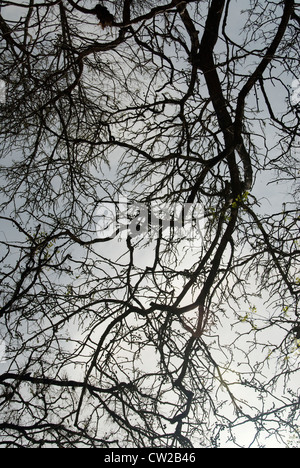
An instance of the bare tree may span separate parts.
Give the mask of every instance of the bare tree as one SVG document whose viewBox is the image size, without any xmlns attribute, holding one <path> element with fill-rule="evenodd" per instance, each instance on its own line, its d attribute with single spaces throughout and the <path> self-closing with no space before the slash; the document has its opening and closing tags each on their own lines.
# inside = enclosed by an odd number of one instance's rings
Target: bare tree
<svg viewBox="0 0 300 468">
<path fill-rule="evenodd" d="M 6 350 L 0 365 L 0 445 L 7 447 L 193 447 L 297 445 L 299 440 L 299 355 L 300 325 L 298 298 L 300 289 L 299 258 L 298 154 L 299 148 L 299 5 L 292 0 L 279 1 L 185 0 L 109 0 L 98 5 L 89 0 L 2 0 L 1 5 L 1 81 L 6 87 L 5 99 L 0 100 L 1 199 L 0 338 Z M 190 232 L 184 231 L 183 214 L 189 222 Z M 104 215 L 110 219 L 103 228 Z"/>
</svg>

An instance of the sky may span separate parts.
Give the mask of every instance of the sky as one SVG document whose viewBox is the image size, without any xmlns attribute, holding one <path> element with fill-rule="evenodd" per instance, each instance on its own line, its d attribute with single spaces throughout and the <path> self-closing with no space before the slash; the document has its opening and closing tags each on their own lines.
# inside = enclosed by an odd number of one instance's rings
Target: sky
<svg viewBox="0 0 300 468">
<path fill-rule="evenodd" d="M 262 173 L 257 175 L 256 183 L 252 193 L 260 202 L 259 213 L 281 212 L 283 202 L 289 202 L 291 188 L 289 184 L 285 182 L 277 184 L 272 182 L 277 175 L 273 173 Z M 226 368 L 223 369 L 223 379 L 233 382 L 232 388 L 236 396 L 248 402 L 249 406 L 257 403 L 257 393 L 241 385 L 239 379 L 242 374 L 243 364 L 239 364 L 239 358 L 242 362 L 245 358 L 243 351 L 232 362 L 230 368 L 225 364 Z M 247 304 L 244 309 L 236 312 L 240 315 L 240 322 L 233 331 L 229 322 L 220 324 L 213 334 L 220 336 L 220 341 L 225 345 L 231 340 L 234 333 L 240 333 L 239 342 L 246 347 L 248 338 L 246 333 L 250 326 L 248 321 L 243 322 L 243 317 L 250 312 Z M 153 264 L 154 259 L 153 245 L 145 249 L 135 250 L 135 265 L 142 269 Z M 119 236 L 115 240 L 105 246 L 105 255 L 109 258 L 119 259 L 126 247 L 126 239 Z M 281 87 L 274 86 L 273 95 L 277 114 L 286 112 L 286 91 Z M 270 311 L 266 311 L 265 301 L 269 299 L 267 290 L 266 296 L 261 298 L 253 297 L 253 304 L 258 312 L 253 313 L 253 320 L 264 320 Z M 250 423 L 234 430 L 239 433 L 240 439 L 244 444 L 249 446 L 255 434 L 254 426 Z M 241 21 L 241 16 L 239 8 L 235 8 L 233 1 L 232 13 L 232 24 L 229 28 L 232 36 L 238 38 Z M 189 267 L 191 260 L 191 255 L 197 256 L 197 249 L 199 249 L 199 238 L 194 249 L 191 245 L 182 245 L 183 259 L 182 268 Z M 139 367 L 148 371 L 154 365 L 155 357 L 149 348 L 145 348 L 140 358 Z M 19 240 L 19 235 L 16 230 L 12 230 L 7 223 L 1 223 L 0 234 L 2 239 L 14 239 Z M 120 156 L 119 152 L 115 152 L 111 169 L 106 168 L 105 175 L 113 181 L 116 175 L 117 162 Z M 277 328 L 272 337 L 261 335 L 265 337 L 266 349 L 269 340 L 273 345 L 281 342 L 284 331 Z M 269 367 L 265 375 L 266 380 L 270 379 L 275 368 L 275 364 L 271 356 Z M 15 6 L 6 10 L 6 17 L 16 18 L 19 10 Z M 295 88 L 291 77 L 286 76 L 286 85 L 294 97 Z M 249 280 L 249 294 L 256 291 L 255 277 Z M 82 256 L 82 249 L 73 248 L 74 261 Z M 99 219 L 95 218 L 91 224 L 91 228 L 99 231 Z M 0 80 L 0 102 L 4 100 L 3 84 Z M 96 330 L 95 335 L 102 334 L 106 321 Z M 266 444 L 276 447 L 276 436 L 270 441 L 266 440 Z M 229 447 L 234 443 L 223 438 L 222 445 Z M 5 349 L 0 340 L 0 361 Z M 103 248 L 101 244 L 94 250 L 101 255 Z M 214 336 L 203 337 L 209 343 L 215 340 Z M 268 135 L 270 143 L 274 137 L 270 130 Z M 77 279 L 77 284 L 84 283 L 84 278 Z M 217 395 L 224 391 L 220 385 Z M 226 312 L 232 318 L 230 307 Z M 104 205 L 99 205 L 100 215 Z M 290 384 L 297 388 L 296 381 Z M 215 356 L 221 358 L 216 350 Z M 228 406 L 228 415 L 232 410 Z M 1 368 L 7 364 L 0 363 Z M 250 4 L 247 0 L 244 5 Z M 242 5 L 240 1 L 235 4 Z M 126 257 L 121 260 L 126 262 Z M 76 326 L 75 322 L 74 331 Z"/>
</svg>

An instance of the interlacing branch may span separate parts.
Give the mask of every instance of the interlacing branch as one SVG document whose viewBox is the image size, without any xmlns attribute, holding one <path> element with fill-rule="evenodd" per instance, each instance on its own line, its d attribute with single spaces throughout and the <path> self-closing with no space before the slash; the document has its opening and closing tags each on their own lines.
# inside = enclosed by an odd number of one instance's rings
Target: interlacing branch
<svg viewBox="0 0 300 468">
<path fill-rule="evenodd" d="M 205 309 L 203 305 L 200 305 L 198 309 L 199 314 L 198 317 L 198 321 L 196 330 L 194 331 L 192 327 L 187 324 L 181 316 L 181 323 L 184 329 L 191 333 L 192 337 L 196 339 L 201 337 L 204 332 L 208 319 L 208 313 L 205 313 Z"/>
</svg>

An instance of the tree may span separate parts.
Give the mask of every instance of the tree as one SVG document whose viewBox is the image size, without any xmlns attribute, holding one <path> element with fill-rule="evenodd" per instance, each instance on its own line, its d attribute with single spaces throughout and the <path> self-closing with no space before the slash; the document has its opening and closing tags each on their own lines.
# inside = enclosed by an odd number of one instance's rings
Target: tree
<svg viewBox="0 0 300 468">
<path fill-rule="evenodd" d="M 91 0 L 1 1 L 1 79 L 6 88 L 6 100 L 0 100 L 1 124 L 1 339 L 5 344 L 5 360 L 0 369 L 0 444 L 6 447 L 197 447 L 287 445 L 299 442 L 299 324 L 299 217 L 298 194 L 299 107 L 297 79 L 299 68 L 299 5 L 292 0 L 279 1 L 187 0 L 121 0 L 104 2 L 109 17 L 103 18 Z"/>
</svg>

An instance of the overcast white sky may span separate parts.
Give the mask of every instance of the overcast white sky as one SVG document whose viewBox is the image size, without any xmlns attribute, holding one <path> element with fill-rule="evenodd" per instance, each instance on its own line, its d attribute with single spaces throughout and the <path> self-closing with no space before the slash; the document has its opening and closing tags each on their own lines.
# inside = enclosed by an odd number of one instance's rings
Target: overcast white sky
<svg viewBox="0 0 300 468">
<path fill-rule="evenodd" d="M 261 202 L 260 213 L 281 212 L 283 202 L 290 202 L 291 185 L 287 182 L 275 183 L 270 183 L 277 175 L 273 173 L 262 173 L 257 176 L 256 183 L 252 193 Z M 248 401 L 250 407 L 252 400 L 254 407 L 257 403 L 257 392 L 247 389 L 239 383 L 239 377 L 243 368 L 239 363 L 239 359 L 243 360 L 244 356 L 238 353 L 232 362 L 230 368 L 224 369 L 223 379 L 233 382 L 231 390 L 236 396 Z M 232 25 L 228 25 L 231 35 L 238 41 L 243 18 L 239 9 L 249 7 L 249 0 L 240 0 L 232 3 L 231 16 Z M 232 338 L 233 334 L 239 331 L 243 334 L 250 324 L 242 323 L 233 331 L 230 322 L 220 324 L 219 329 L 215 331 L 215 335 L 219 334 L 220 340 L 226 345 Z M 144 268 L 153 264 L 154 258 L 153 245 L 145 249 L 135 251 L 135 262 L 137 267 Z M 126 248 L 126 241 L 123 237 L 120 243 L 118 238 L 105 245 L 105 256 L 116 259 L 121 256 Z M 274 87 L 273 95 L 274 109 L 278 114 L 286 112 L 287 100 L 283 87 Z M 1 222 L 0 229 L 0 239 L 19 240 L 21 235 L 8 222 Z M 257 308 L 257 314 L 254 320 L 265 319 L 270 312 L 266 310 L 265 303 L 268 294 L 266 291 L 266 297 L 259 299 L 253 296 L 253 303 Z M 256 432 L 250 422 L 245 427 L 241 426 L 239 434 L 241 440 L 247 445 L 251 442 Z M 195 250 L 186 249 L 183 242 L 182 249 L 184 262 L 182 268 L 187 268 L 189 264 L 195 262 L 195 258 L 190 255 L 197 255 L 198 244 Z M 149 369 L 153 365 L 154 357 L 150 350 L 145 349 L 144 356 L 141 356 L 141 368 Z M 22 10 L 16 6 L 5 9 L 4 14 L 5 18 L 17 20 L 18 16 Z M 282 340 L 283 332 L 276 328 L 272 337 L 265 335 L 266 343 L 268 339 L 273 344 Z M 114 181 L 116 173 L 117 156 L 111 166 L 111 171 L 105 171 L 105 176 Z M 270 365 L 264 376 L 267 380 L 271 378 L 274 370 L 275 362 L 270 361 Z M 249 290 L 249 294 L 256 292 L 255 277 L 252 278 Z M 0 371 L 5 368 L 6 364 L 1 363 L 1 351 L 3 355 L 3 344 L 0 339 Z M 266 440 L 266 446 L 276 447 L 276 436 L 270 441 Z M 82 256 L 82 251 L 74 249 L 73 254 L 74 258 Z M 298 388 L 297 381 L 300 377 L 295 375 L 295 381 L 291 383 L 291 387 Z M 0 80 L 0 103 L 3 98 L 3 84 Z M 291 86 L 293 77 L 286 76 L 287 86 Z M 238 341 L 247 346 L 248 337 L 246 336 Z M 225 440 L 221 443 L 228 448 L 233 444 Z M 249 312 L 245 304 L 245 309 L 238 312 L 242 315 Z M 203 337 L 208 343 L 213 341 L 214 337 Z M 101 243 L 96 250 L 101 254 L 103 247 Z M 270 143 L 274 136 L 270 133 L 269 137 Z M 232 317 L 231 310 L 227 310 L 228 315 Z M 280 148 L 273 150 L 276 155 Z M 214 357 L 222 360 L 222 355 Z M 232 411 L 228 406 L 228 415 Z M 280 395 L 280 384 L 277 393 Z M 234 375 L 236 375 L 236 382 L 234 382 Z M 14 261 L 12 256 L 9 261 Z M 101 333 L 100 327 L 97 333 Z M 220 386 L 219 392 L 223 391 Z"/>
</svg>

